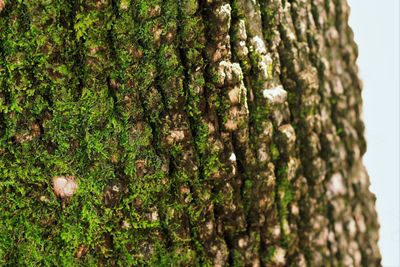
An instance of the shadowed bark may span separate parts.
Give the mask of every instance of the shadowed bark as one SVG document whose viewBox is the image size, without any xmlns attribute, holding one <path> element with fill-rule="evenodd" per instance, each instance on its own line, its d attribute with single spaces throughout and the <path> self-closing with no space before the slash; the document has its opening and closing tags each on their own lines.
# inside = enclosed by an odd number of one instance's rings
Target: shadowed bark
<svg viewBox="0 0 400 267">
<path fill-rule="evenodd" d="M 375 197 L 369 190 L 369 178 L 361 161 L 367 147 L 363 134 L 361 87 L 356 64 L 357 48 L 348 24 L 349 8 L 345 0 L 324 1 L 320 0 L 98 0 L 22 1 L 0 0 L 0 223 L 0 265 L 8 266 L 380 266 L 380 254 L 377 246 L 379 226 L 375 210 Z"/>
</svg>

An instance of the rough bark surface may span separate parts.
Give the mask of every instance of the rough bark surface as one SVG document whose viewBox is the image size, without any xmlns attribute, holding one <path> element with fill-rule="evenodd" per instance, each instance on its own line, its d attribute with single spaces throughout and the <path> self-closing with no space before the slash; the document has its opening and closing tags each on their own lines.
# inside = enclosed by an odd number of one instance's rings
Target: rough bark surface
<svg viewBox="0 0 400 267">
<path fill-rule="evenodd" d="M 361 87 L 356 68 L 357 49 L 348 22 L 349 8 L 345 0 L 326 1 L 322 0 L 98 0 L 22 1 L 0 0 L 0 265 L 9 266 L 361 266 L 380 266 L 380 255 L 377 245 L 379 227 L 374 206 L 375 198 L 369 191 L 369 178 L 361 161 L 366 148 L 363 133 Z"/>
</svg>

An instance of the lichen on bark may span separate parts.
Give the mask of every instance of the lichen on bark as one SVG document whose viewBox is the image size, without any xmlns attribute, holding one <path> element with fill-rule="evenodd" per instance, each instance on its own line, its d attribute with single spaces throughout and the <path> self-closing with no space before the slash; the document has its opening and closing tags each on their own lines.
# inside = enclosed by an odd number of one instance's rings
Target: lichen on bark
<svg viewBox="0 0 400 267">
<path fill-rule="evenodd" d="M 9 266 L 310 266 L 380 266 L 380 256 L 377 244 L 379 227 L 374 206 L 375 196 L 368 190 L 369 178 L 361 161 L 367 147 L 363 135 L 361 84 L 357 75 L 357 50 L 348 22 L 349 8 L 345 0 L 324 1 L 320 0 L 126 0 L 20 1 L 0 0 L 0 226 L 0 265 Z M 73 177 L 73 189 L 66 198 L 56 190 L 53 177 Z"/>
</svg>

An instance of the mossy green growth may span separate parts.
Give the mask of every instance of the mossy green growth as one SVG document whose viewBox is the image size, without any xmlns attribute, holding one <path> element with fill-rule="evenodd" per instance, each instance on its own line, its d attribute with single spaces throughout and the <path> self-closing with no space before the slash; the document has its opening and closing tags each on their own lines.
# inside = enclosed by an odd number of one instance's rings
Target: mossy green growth
<svg viewBox="0 0 400 267">
<path fill-rule="evenodd" d="M 275 16 L 276 18 L 276 9 L 275 11 L 273 5 L 268 5 L 262 2 L 261 7 L 261 12 L 263 19 L 263 34 L 265 39 L 269 42 L 273 40 L 275 32 L 273 31 L 276 29 L 275 26 L 277 22 Z"/>
<path fill-rule="evenodd" d="M 221 167 L 221 163 L 219 157 L 220 156 L 216 153 L 212 153 L 211 151 L 211 154 L 207 155 L 207 157 L 202 160 L 205 162 L 201 163 L 204 165 L 204 177 L 205 179 L 209 179 L 212 178 L 212 174 L 213 174 L 218 171 Z"/>
<path fill-rule="evenodd" d="M 155 54 L 150 43 L 151 22 L 133 32 L 147 48 L 139 69 L 135 64 L 133 57 L 129 57 L 112 44 L 112 39 L 123 35 L 117 35 L 114 27 L 124 28 L 123 21 L 116 23 L 112 7 L 107 5 L 101 12 L 102 6 L 88 3 L 73 10 L 70 3 L 46 5 L 40 1 L 25 3 L 15 1 L 7 3 L 9 10 L 0 20 L 1 65 L 6 67 L 0 70 L 1 100 L 5 95 L 10 101 L 1 102 L 0 112 L 8 120 L 1 125 L 0 166 L 0 231 L 0 266 L 96 266 L 100 261 L 107 262 L 115 261 L 122 265 L 136 265 L 146 260 L 131 256 L 140 254 L 139 244 L 147 239 L 152 243 L 157 243 L 151 239 L 160 228 L 160 221 L 146 219 L 143 211 L 162 204 L 161 197 L 168 189 L 169 184 L 160 183 L 166 177 L 162 167 L 163 162 L 157 155 L 153 147 L 153 134 L 149 124 L 139 127 L 137 123 L 143 113 L 142 108 L 134 102 L 138 91 L 144 92 L 154 80 Z M 72 198 L 62 204 L 52 191 L 51 178 L 57 175 L 73 175 L 80 186 Z M 125 197 L 118 197 L 113 205 L 105 205 L 105 191 L 111 184 L 118 184 L 117 190 Z M 107 78 L 119 79 L 122 84 L 114 95 L 107 83 Z M 80 258 L 76 255 L 81 247 L 88 252 Z M 133 81 L 137 83 L 136 91 L 127 85 Z M 34 124 L 38 125 L 38 133 L 30 132 Z M 125 39 L 117 45 L 131 44 L 130 40 Z M 142 163 L 145 170 L 140 173 L 138 162 Z M 125 22 L 138 23 L 130 16 Z M 124 220 L 129 222 L 129 227 L 122 228 Z M 22 134 L 32 135 L 24 139 Z M 57 19 L 64 22 L 56 24 Z"/>
<path fill-rule="evenodd" d="M 233 250 L 232 257 L 231 255 L 232 259 L 232 263 L 233 262 L 232 266 L 237 267 L 245 266 L 245 261 L 243 257 L 237 250 Z"/>
<path fill-rule="evenodd" d="M 262 258 L 263 262 L 270 262 L 272 259 L 275 253 L 276 249 L 276 247 L 274 246 L 270 246 L 272 247 L 268 247 L 264 257 Z"/>
<path fill-rule="evenodd" d="M 274 161 L 278 159 L 279 159 L 280 153 L 278 148 L 276 144 L 274 143 L 272 143 L 270 147 L 270 152 L 272 157 L 272 161 L 273 159 Z"/>
<path fill-rule="evenodd" d="M 287 224 L 288 216 L 289 213 L 288 206 L 293 200 L 293 189 L 291 184 L 287 177 L 288 171 L 288 166 L 283 166 L 278 169 L 277 174 L 277 184 L 276 189 L 277 193 L 276 196 L 278 205 L 279 213 L 279 217 L 282 235 L 282 243 L 287 247 L 290 237 L 286 233 L 285 229 L 286 229 L 285 225 Z"/>
<path fill-rule="evenodd" d="M 155 256 L 154 256 L 150 259 L 149 264 L 151 266 L 187 266 L 196 264 L 196 254 L 193 250 L 187 249 L 188 250 L 183 250 L 183 254 L 181 251 L 170 251 L 166 250 L 164 246 L 158 246 L 156 250 Z"/>
</svg>

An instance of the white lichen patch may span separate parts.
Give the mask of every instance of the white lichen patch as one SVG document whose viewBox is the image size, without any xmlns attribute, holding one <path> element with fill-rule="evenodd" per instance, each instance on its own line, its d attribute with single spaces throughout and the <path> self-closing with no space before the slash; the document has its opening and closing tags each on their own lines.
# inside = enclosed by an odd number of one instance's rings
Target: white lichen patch
<svg viewBox="0 0 400 267">
<path fill-rule="evenodd" d="M 230 21 L 231 13 L 231 7 L 229 3 L 221 5 L 217 10 L 218 19 L 223 20 L 229 19 Z"/>
<path fill-rule="evenodd" d="M 170 135 L 166 137 L 166 140 L 168 144 L 173 144 L 173 143 L 182 141 L 185 137 L 185 132 L 182 130 L 171 130 L 170 133 Z"/>
<path fill-rule="evenodd" d="M 237 28 L 238 26 L 237 31 L 237 38 L 241 40 L 246 40 L 247 38 L 247 34 L 246 29 L 245 20 L 241 19 L 238 21 Z"/>
<path fill-rule="evenodd" d="M 151 212 L 150 217 L 151 221 L 153 222 L 157 221 L 159 217 L 158 215 L 158 211 L 156 210 L 155 210 Z"/>
<path fill-rule="evenodd" d="M 120 187 L 119 189 L 118 185 L 114 185 L 112 188 L 113 191 L 115 192 L 119 192 L 120 191 Z"/>
<path fill-rule="evenodd" d="M 280 135 L 283 139 L 284 145 L 285 143 L 285 148 L 287 151 L 291 151 L 294 147 L 296 139 L 295 131 L 292 125 L 288 124 L 287 124 L 280 126 L 278 129 Z M 292 164 L 296 164 L 293 162 L 289 163 Z M 294 166 L 289 166 L 292 167 L 296 167 Z"/>
<path fill-rule="evenodd" d="M 230 85 L 234 84 L 238 84 L 243 78 L 243 74 L 240 66 L 239 63 L 232 63 L 228 61 L 221 61 L 218 66 L 218 72 L 217 70 L 218 76 L 218 85 L 221 86 L 225 84 L 230 84 Z"/>
<path fill-rule="evenodd" d="M 299 208 L 296 204 L 292 204 L 291 207 L 291 213 L 296 216 L 300 214 L 300 212 Z"/>
<path fill-rule="evenodd" d="M 232 80 L 232 82 L 236 83 L 240 82 L 243 78 L 243 75 L 242 70 L 239 63 L 232 63 L 231 68 L 231 73 L 232 77 L 228 76 L 228 79 Z"/>
<path fill-rule="evenodd" d="M 243 57 L 247 56 L 249 51 L 248 50 L 246 43 L 246 41 L 242 40 L 243 41 L 239 41 L 238 44 L 237 54 L 239 57 Z"/>
<path fill-rule="evenodd" d="M 281 229 L 280 225 L 275 225 L 272 230 L 271 233 L 272 233 L 272 237 L 275 239 L 276 239 L 280 238 L 281 234 Z"/>
<path fill-rule="evenodd" d="M 272 262 L 276 264 L 283 265 L 286 263 L 285 258 L 286 254 L 286 250 L 280 247 L 276 247 L 272 258 Z"/>
<path fill-rule="evenodd" d="M 286 101 L 287 97 L 287 93 L 286 90 L 283 89 L 283 86 L 279 85 L 279 86 L 272 88 L 263 90 L 263 97 L 271 104 L 282 104 Z"/>
<path fill-rule="evenodd" d="M 121 225 L 121 228 L 127 230 L 125 229 L 129 229 L 131 226 L 129 222 L 125 220 L 124 219 Z"/>
<path fill-rule="evenodd" d="M 74 177 L 72 176 L 55 176 L 57 177 L 53 177 L 52 181 L 54 193 L 59 197 L 62 198 L 67 198 L 72 196 L 76 191 L 78 187 Z"/>
<path fill-rule="evenodd" d="M 329 181 L 328 186 L 328 196 L 332 197 L 333 196 L 342 195 L 346 193 L 346 189 L 344 184 L 342 175 L 340 173 L 336 173 L 334 174 L 333 174 Z"/>
<path fill-rule="evenodd" d="M 273 62 L 270 55 L 268 54 L 261 56 L 261 59 L 258 64 L 259 71 L 260 69 L 261 78 L 265 80 L 269 78 L 271 78 L 272 73 L 270 73 L 272 68 L 272 62 Z"/>
<path fill-rule="evenodd" d="M 261 54 L 265 54 L 267 52 L 265 44 L 263 40 L 260 36 L 256 36 L 250 39 L 250 43 L 256 53 Z"/>
<path fill-rule="evenodd" d="M 247 245 L 247 241 L 243 238 L 240 238 L 238 241 L 238 246 L 241 248 L 245 247 Z"/>
<path fill-rule="evenodd" d="M 270 159 L 269 156 L 268 152 L 267 154 L 267 150 L 266 146 L 264 146 L 260 147 L 257 151 L 257 159 L 261 162 L 265 162 Z"/>
</svg>

